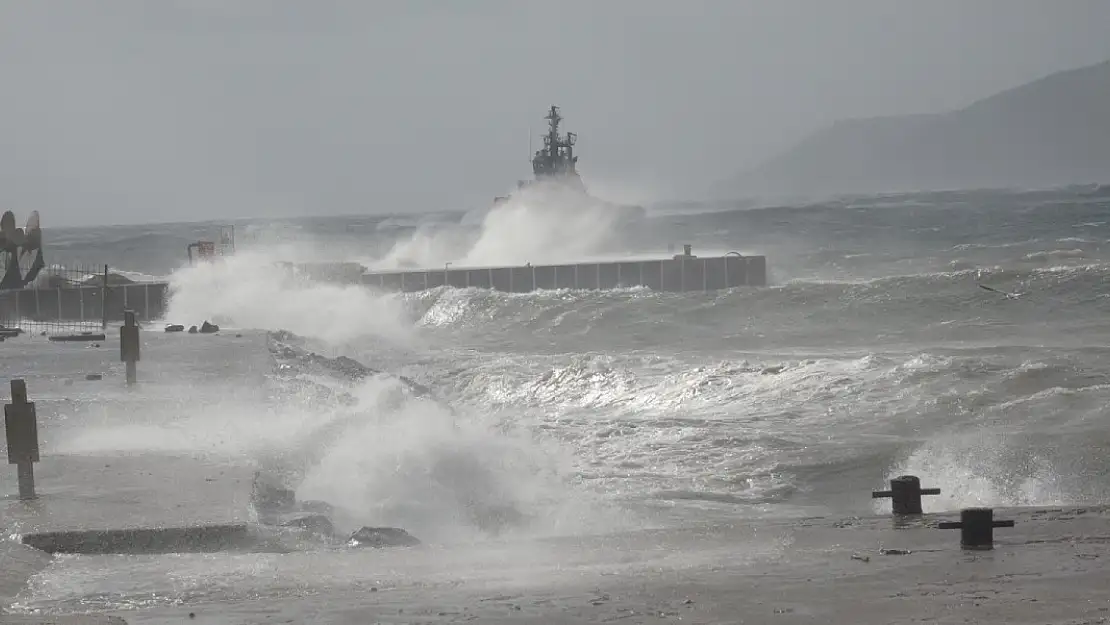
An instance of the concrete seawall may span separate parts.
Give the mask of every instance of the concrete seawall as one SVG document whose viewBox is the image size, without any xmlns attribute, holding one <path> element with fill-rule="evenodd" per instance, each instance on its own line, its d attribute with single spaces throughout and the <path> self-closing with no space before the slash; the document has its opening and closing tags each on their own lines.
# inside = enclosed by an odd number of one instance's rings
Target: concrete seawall
<svg viewBox="0 0 1110 625">
<path fill-rule="evenodd" d="M 426 290 L 446 285 L 457 288 L 485 288 L 499 291 L 520 293 L 544 289 L 597 289 L 601 290 L 642 286 L 658 291 L 673 292 L 709 291 L 744 286 L 759 287 L 766 286 L 766 257 L 731 255 L 715 257 L 700 257 L 688 255 L 679 255 L 668 259 L 581 263 L 553 265 L 530 265 L 510 267 L 450 268 L 431 270 L 368 273 L 361 276 L 364 284 L 384 289 L 408 292 Z"/>
</svg>

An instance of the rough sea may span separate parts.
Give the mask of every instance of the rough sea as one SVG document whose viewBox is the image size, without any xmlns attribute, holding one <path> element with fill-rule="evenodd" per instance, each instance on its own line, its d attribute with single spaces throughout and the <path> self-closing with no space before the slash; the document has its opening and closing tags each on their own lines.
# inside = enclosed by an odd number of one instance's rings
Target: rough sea
<svg viewBox="0 0 1110 625">
<path fill-rule="evenodd" d="M 363 524 L 401 526 L 429 543 L 471 544 L 517 537 L 575 536 L 771 517 L 868 515 L 887 508 L 869 496 L 892 477 L 912 473 L 943 493 L 924 500 L 926 512 L 969 505 L 1045 505 L 1105 501 L 1110 494 L 1110 412 L 1110 194 L 1089 188 L 1033 192 L 975 191 L 860 197 L 803 205 L 741 208 L 722 203 L 653 207 L 643 229 L 614 229 L 596 214 L 518 202 L 483 216 L 458 213 L 234 221 L 237 254 L 215 263 L 184 267 L 186 244 L 215 234 L 223 222 L 70 229 L 44 227 L 47 263 L 105 263 L 129 275 L 164 276 L 174 285 L 166 323 L 218 322 L 226 332 L 267 332 L 271 369 L 243 382 L 259 393 L 220 412 L 225 431 L 158 435 L 159 422 L 128 414 L 131 450 L 216 450 L 287 468 L 299 498 L 329 501 Z M 380 293 L 361 286 L 298 279 L 277 268 L 278 261 L 351 261 L 374 267 L 517 264 L 623 255 L 665 257 L 687 243 L 704 256 L 730 251 L 766 255 L 771 286 L 706 293 L 661 293 L 640 289 L 513 294 L 444 288 L 413 294 Z M 94 594 L 99 608 L 144 604 L 143 593 L 125 588 L 159 567 L 124 558 L 45 574 L 21 604 L 26 608 L 77 607 Z M 231 566 L 208 559 L 174 561 L 198 580 L 188 592 L 204 594 L 204 577 L 219 581 L 211 596 L 233 599 L 266 595 L 256 576 L 274 574 L 270 555 Z M 337 555 L 289 566 L 324 572 L 344 561 Z M 352 379 L 348 358 L 380 373 Z M 87 443 L 71 440 L 74 449 L 97 450 L 93 425 Z M 90 403 L 69 419 L 110 410 Z M 172 589 L 159 588 L 156 603 L 174 601 Z"/>
</svg>

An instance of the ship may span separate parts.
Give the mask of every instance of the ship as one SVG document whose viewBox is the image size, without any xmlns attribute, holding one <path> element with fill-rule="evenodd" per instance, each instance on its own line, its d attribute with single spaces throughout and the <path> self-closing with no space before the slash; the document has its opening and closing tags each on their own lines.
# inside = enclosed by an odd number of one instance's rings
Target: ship
<svg viewBox="0 0 1110 625">
<path fill-rule="evenodd" d="M 533 180 L 518 180 L 516 193 L 534 190 L 554 194 L 559 200 L 599 207 L 614 212 L 620 220 L 639 221 L 647 215 L 645 209 L 639 206 L 615 204 L 590 195 L 577 169 L 578 157 L 575 153 L 577 133 L 560 131 L 560 125 L 563 119 L 558 106 L 552 105 L 544 119 L 548 122 L 548 131 L 543 137 L 543 146 L 532 155 L 531 161 L 533 173 Z M 504 196 L 494 198 L 493 208 L 499 206 L 514 198 L 514 193 Z"/>
</svg>

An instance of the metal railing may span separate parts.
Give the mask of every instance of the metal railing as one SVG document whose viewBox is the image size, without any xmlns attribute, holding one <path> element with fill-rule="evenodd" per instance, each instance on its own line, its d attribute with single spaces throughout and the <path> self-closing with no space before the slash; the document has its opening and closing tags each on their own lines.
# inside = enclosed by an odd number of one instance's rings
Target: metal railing
<svg viewBox="0 0 1110 625">
<path fill-rule="evenodd" d="M 0 291 L 0 326 L 6 329 L 20 329 L 29 334 L 47 336 L 85 332 L 106 329 L 109 323 L 124 320 L 124 309 L 133 309 L 141 320 L 157 319 L 163 315 L 167 284 L 160 282 L 146 281 L 112 272 L 109 265 L 88 265 L 51 266 L 43 269 L 33 282 L 23 288 Z"/>
</svg>

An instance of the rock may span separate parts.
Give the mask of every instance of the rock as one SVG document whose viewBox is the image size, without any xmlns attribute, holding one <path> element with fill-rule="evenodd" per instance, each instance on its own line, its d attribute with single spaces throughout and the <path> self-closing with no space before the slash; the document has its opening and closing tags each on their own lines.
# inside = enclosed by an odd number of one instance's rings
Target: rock
<svg viewBox="0 0 1110 625">
<path fill-rule="evenodd" d="M 764 368 L 761 372 L 762 375 L 776 375 L 780 373 L 786 369 L 786 365 L 776 365 Z"/>
<path fill-rule="evenodd" d="M 294 511 L 296 506 L 295 494 L 293 490 L 278 485 L 256 473 L 253 482 L 251 500 L 253 506 L 261 514 L 284 513 Z"/>
<path fill-rule="evenodd" d="M 363 527 L 350 536 L 347 545 L 353 547 L 368 547 L 377 548 L 397 546 L 413 546 L 421 544 L 420 541 L 401 528 L 379 527 Z"/>
<path fill-rule="evenodd" d="M 95 381 L 102 380 L 102 374 L 89 373 L 84 378 L 88 381 Z"/>
<path fill-rule="evenodd" d="M 312 514 L 301 516 L 285 521 L 280 524 L 283 527 L 294 527 L 301 528 L 320 535 L 326 536 L 330 536 L 334 535 L 334 527 L 329 517 L 322 514 Z"/>
<path fill-rule="evenodd" d="M 294 341 L 303 342 L 303 338 L 287 330 L 280 330 L 276 331 L 272 331 L 268 333 L 269 337 L 274 340 L 284 342 Z"/>
<path fill-rule="evenodd" d="M 169 333 L 180 332 L 184 331 L 185 327 L 180 324 L 170 324 L 165 327 L 165 332 Z"/>
<path fill-rule="evenodd" d="M 214 324 L 210 324 L 206 319 L 202 324 L 200 328 L 199 332 L 203 334 L 210 334 L 215 333 L 219 331 L 219 326 Z"/>
<path fill-rule="evenodd" d="M 300 502 L 300 510 L 316 514 L 329 515 L 334 513 L 334 507 L 327 502 L 315 500 L 307 500 Z"/>
<path fill-rule="evenodd" d="M 193 325 L 188 329 L 188 333 L 191 334 L 195 334 L 199 331 L 198 330 L 197 326 Z"/>
</svg>

